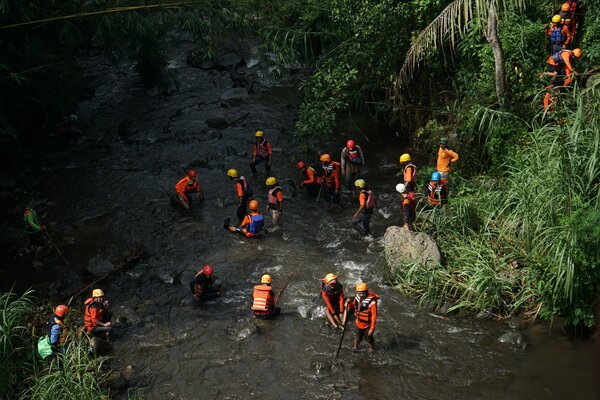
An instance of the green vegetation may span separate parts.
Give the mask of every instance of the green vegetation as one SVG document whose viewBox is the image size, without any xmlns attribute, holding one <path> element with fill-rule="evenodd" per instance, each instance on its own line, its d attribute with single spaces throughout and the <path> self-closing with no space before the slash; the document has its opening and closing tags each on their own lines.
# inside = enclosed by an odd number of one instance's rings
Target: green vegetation
<svg viewBox="0 0 600 400">
<path fill-rule="evenodd" d="M 0 398 L 5 399 L 60 399 L 77 400 L 86 399 L 95 400 L 107 398 L 105 390 L 100 387 L 100 383 L 107 374 L 107 368 L 103 366 L 105 358 L 88 356 L 88 341 L 84 339 L 77 340 L 71 334 L 65 353 L 41 360 L 37 353 L 37 338 L 46 334 L 44 321 L 40 321 L 33 303 L 33 291 L 28 291 L 19 297 L 12 292 L 0 293 Z M 144 398 L 141 394 L 132 392 L 135 398 Z"/>
</svg>

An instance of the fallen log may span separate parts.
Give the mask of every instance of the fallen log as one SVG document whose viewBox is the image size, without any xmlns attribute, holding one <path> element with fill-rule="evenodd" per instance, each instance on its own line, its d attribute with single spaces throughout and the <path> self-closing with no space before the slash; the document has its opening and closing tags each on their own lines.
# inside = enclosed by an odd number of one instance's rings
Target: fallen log
<svg viewBox="0 0 600 400">
<path fill-rule="evenodd" d="M 114 267 L 112 270 L 98 276 L 88 283 L 83 286 L 77 291 L 70 295 L 65 297 L 63 301 L 69 301 L 69 304 L 92 286 L 96 285 L 113 273 L 120 271 L 125 269 L 134 263 L 139 261 L 146 256 L 146 251 L 144 246 L 140 244 L 132 244 L 125 249 L 114 263 Z"/>
</svg>

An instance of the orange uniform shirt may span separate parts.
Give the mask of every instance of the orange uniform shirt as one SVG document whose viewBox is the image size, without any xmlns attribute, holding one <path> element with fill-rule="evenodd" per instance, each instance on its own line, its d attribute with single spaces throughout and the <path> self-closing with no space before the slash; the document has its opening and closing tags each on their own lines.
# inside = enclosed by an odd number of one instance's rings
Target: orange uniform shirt
<svg viewBox="0 0 600 400">
<path fill-rule="evenodd" d="M 448 148 L 444 149 L 440 146 L 438 151 L 437 166 L 437 171 L 442 172 L 447 172 L 451 170 L 450 163 L 455 161 L 459 160 L 459 155 L 453 151 Z"/>
</svg>

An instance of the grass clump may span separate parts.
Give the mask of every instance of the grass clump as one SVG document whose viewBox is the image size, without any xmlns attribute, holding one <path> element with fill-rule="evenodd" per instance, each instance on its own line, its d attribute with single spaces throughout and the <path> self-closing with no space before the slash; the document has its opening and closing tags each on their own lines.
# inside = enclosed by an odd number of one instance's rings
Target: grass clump
<svg viewBox="0 0 600 400">
<path fill-rule="evenodd" d="M 505 129 L 521 129 L 520 140 L 510 147 L 499 176 L 454 182 L 451 203 L 443 209 L 420 213 L 417 226 L 419 230 L 433 231 L 445 261 L 438 269 L 410 266 L 398 270 L 393 281 L 401 291 L 418 295 L 424 301 L 438 303 L 451 300 L 456 308 L 488 311 L 502 317 L 524 312 L 550 319 L 557 315 L 565 315 L 569 324 L 593 326 L 593 308 L 600 280 L 600 160 L 600 118 L 596 110 L 600 107 L 599 89 L 595 86 L 573 94 L 572 109 L 565 107 L 551 118 L 541 114 L 530 129 L 513 125 Z"/>
</svg>

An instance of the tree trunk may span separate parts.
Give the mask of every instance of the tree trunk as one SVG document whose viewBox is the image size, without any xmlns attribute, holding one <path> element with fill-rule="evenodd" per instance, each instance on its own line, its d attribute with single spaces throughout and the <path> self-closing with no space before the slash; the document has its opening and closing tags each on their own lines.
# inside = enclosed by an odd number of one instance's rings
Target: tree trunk
<svg viewBox="0 0 600 400">
<path fill-rule="evenodd" d="M 493 52 L 495 64 L 495 79 L 496 95 L 499 102 L 503 104 L 507 91 L 505 61 L 504 53 L 498 36 L 497 27 L 497 16 L 494 1 L 492 0 L 490 3 L 486 36 L 487 41 L 491 46 Z"/>
</svg>

